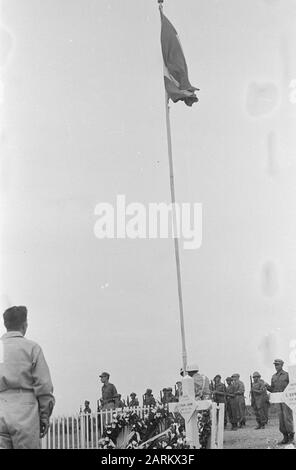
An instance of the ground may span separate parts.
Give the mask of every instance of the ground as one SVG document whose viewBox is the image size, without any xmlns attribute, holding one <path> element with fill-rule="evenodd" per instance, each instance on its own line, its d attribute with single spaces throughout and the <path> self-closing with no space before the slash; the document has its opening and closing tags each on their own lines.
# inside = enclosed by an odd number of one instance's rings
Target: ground
<svg viewBox="0 0 296 470">
<path fill-rule="evenodd" d="M 278 417 L 271 417 L 268 424 L 265 429 L 255 430 L 257 424 L 254 417 L 248 417 L 245 427 L 234 431 L 230 431 L 230 423 L 224 433 L 224 449 L 265 449 L 269 447 L 274 448 L 277 442 L 283 438 L 282 434 L 279 432 Z"/>
</svg>

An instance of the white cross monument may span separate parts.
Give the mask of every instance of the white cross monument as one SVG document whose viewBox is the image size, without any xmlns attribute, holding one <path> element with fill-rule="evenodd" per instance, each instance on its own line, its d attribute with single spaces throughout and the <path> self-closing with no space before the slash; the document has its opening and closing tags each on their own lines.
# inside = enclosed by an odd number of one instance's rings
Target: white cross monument
<svg viewBox="0 0 296 470">
<path fill-rule="evenodd" d="M 193 377 L 185 376 L 182 380 L 182 394 L 178 403 L 169 403 L 169 411 L 173 413 L 178 412 L 181 414 L 185 421 L 185 428 L 187 441 L 191 449 L 200 449 L 199 433 L 198 426 L 198 412 L 209 410 L 213 407 L 215 408 L 214 413 L 212 413 L 212 438 L 215 438 L 216 430 L 216 404 L 209 400 L 195 400 L 195 390 Z M 224 404 L 220 404 L 222 413 L 220 415 L 220 419 L 218 425 L 218 434 L 220 437 L 220 446 L 224 445 L 223 444 L 224 418 L 223 412 L 224 410 Z M 212 439 L 212 443 L 211 447 L 215 447 L 213 446 L 214 439 Z"/>
</svg>

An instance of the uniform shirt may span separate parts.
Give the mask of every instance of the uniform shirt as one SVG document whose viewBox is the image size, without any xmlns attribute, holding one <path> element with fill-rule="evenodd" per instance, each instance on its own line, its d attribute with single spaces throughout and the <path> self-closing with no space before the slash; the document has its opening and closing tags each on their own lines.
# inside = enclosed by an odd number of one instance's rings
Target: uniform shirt
<svg viewBox="0 0 296 470">
<path fill-rule="evenodd" d="M 210 398 L 210 393 L 211 395 L 210 388 L 210 382 L 208 378 L 204 375 L 200 374 L 198 372 L 191 377 L 194 379 L 195 395 L 195 397 L 198 398 L 205 399 Z"/>
<path fill-rule="evenodd" d="M 144 398 L 144 405 L 147 406 L 155 406 L 156 404 L 156 402 L 154 397 L 151 393 L 151 395 L 146 395 Z"/>
<path fill-rule="evenodd" d="M 214 385 L 213 395 L 214 397 L 214 401 L 217 403 L 225 403 L 225 395 L 220 394 L 215 394 L 215 391 L 223 393 L 225 393 L 225 385 L 221 382 Z"/>
<path fill-rule="evenodd" d="M 102 398 L 103 404 L 106 404 L 113 401 L 114 403 L 116 399 L 118 394 L 117 393 L 116 387 L 111 383 L 108 382 L 102 386 Z"/>
<path fill-rule="evenodd" d="M 245 390 L 244 383 L 242 381 L 238 380 L 237 382 L 233 382 L 233 393 L 238 392 L 240 393 L 236 393 L 236 396 L 241 397 L 245 396 L 244 395 Z"/>
<path fill-rule="evenodd" d="M 131 400 L 129 404 L 129 406 L 134 407 L 135 407 L 139 406 L 139 402 L 137 398 L 135 398 Z"/>
<path fill-rule="evenodd" d="M 39 409 L 40 417 L 48 419 L 51 414 L 55 401 L 53 394 L 53 387 L 49 370 L 41 348 L 38 344 L 25 338 L 21 332 L 17 331 L 9 331 L 0 338 L 0 392 L 8 390 L 18 390 L 20 389 L 33 391 L 39 403 Z"/>
<path fill-rule="evenodd" d="M 271 386 L 267 386 L 267 388 L 270 392 L 274 393 L 276 392 L 280 392 L 284 391 L 287 386 L 289 382 L 289 376 L 287 372 L 283 370 L 281 370 L 273 375 L 271 381 Z"/>
<path fill-rule="evenodd" d="M 226 387 L 226 397 L 228 400 L 232 400 L 236 397 L 234 397 L 228 395 L 233 395 L 234 393 L 234 388 L 233 384 L 231 384 Z"/>
<path fill-rule="evenodd" d="M 258 383 L 253 382 L 251 391 L 255 393 L 252 393 L 252 400 L 254 400 L 257 405 L 261 405 L 263 402 L 267 401 L 267 394 L 265 382 L 261 379 L 257 382 Z"/>
</svg>

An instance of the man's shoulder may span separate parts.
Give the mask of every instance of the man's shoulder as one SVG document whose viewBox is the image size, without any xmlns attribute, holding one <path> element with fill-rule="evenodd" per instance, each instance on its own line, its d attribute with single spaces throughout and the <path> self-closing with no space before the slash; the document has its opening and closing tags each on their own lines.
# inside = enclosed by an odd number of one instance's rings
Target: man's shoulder
<svg viewBox="0 0 296 470">
<path fill-rule="evenodd" d="M 286 378 L 289 378 L 289 373 L 286 371 L 282 370 L 281 372 L 283 373 L 281 375 Z"/>
<path fill-rule="evenodd" d="M 40 345 L 36 342 L 30 339 L 28 339 L 24 337 L 23 340 L 23 349 L 27 350 L 28 351 L 32 354 L 33 354 L 33 358 L 36 358 L 37 360 L 37 356 L 41 353 L 42 353 L 42 349 Z"/>
<path fill-rule="evenodd" d="M 40 345 L 36 342 L 32 340 L 25 337 L 23 337 L 23 339 L 27 345 L 33 347 L 31 348 L 36 348 L 40 350 L 41 350 L 41 349 Z"/>
<path fill-rule="evenodd" d="M 107 387 L 112 388 L 116 388 L 114 384 L 109 382 L 107 382 L 109 383 L 104 385 Z"/>
</svg>

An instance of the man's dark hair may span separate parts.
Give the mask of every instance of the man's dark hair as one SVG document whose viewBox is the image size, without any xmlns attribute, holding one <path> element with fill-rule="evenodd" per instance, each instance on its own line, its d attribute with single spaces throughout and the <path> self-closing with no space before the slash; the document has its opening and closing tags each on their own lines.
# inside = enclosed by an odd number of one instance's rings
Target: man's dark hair
<svg viewBox="0 0 296 470">
<path fill-rule="evenodd" d="M 27 308 L 24 306 L 15 306 L 10 308 L 9 308 L 4 312 L 3 316 L 4 320 L 4 324 L 7 330 L 17 330 L 22 327 L 22 326 L 27 319 Z"/>
</svg>

